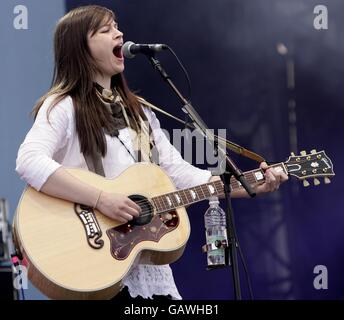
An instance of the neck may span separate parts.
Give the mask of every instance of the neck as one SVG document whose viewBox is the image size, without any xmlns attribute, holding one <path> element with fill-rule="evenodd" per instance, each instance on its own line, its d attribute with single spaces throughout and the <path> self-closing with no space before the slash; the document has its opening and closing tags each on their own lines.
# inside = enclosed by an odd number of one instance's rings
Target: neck
<svg viewBox="0 0 344 320">
<path fill-rule="evenodd" d="M 171 211 L 176 208 L 192 204 L 215 196 L 220 197 L 224 196 L 224 188 L 221 180 L 218 180 L 190 188 L 168 193 L 152 198 L 154 206 L 156 207 L 158 213 Z M 264 172 L 260 169 L 255 169 L 257 170 L 248 171 L 243 174 L 251 186 L 264 183 L 265 179 Z M 230 183 L 230 187 L 232 191 L 239 189 L 242 189 L 242 185 L 232 175 Z M 277 170 L 288 174 L 288 171 L 284 163 L 278 163 L 271 166 Z"/>
<path fill-rule="evenodd" d="M 101 75 L 97 74 L 94 80 L 94 81 L 100 85 L 104 88 L 107 89 L 111 89 L 111 77 L 103 75 Z"/>
</svg>

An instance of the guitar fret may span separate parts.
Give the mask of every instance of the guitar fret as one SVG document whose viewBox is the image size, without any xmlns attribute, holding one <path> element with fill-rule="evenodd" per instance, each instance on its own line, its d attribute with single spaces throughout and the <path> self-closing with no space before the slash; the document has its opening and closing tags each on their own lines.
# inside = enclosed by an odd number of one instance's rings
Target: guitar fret
<svg viewBox="0 0 344 320">
<path fill-rule="evenodd" d="M 157 198 L 153 198 L 153 200 L 152 198 L 153 204 L 157 211 L 161 211 L 161 209 L 162 209 L 158 199 Z"/>
<path fill-rule="evenodd" d="M 207 184 L 205 185 L 200 186 L 200 188 L 203 194 L 203 197 L 204 199 L 209 198 L 210 193 L 209 192 L 207 188 Z"/>
<path fill-rule="evenodd" d="M 280 171 L 286 174 L 288 174 L 288 172 L 286 172 L 286 170 L 283 164 L 281 163 L 277 164 L 273 165 L 273 166 L 277 172 L 281 172 Z"/>
<path fill-rule="evenodd" d="M 197 195 L 193 189 L 191 188 L 189 189 L 187 190 L 189 190 L 192 201 L 195 201 L 197 197 Z"/>
<path fill-rule="evenodd" d="M 186 189 L 185 192 L 189 203 L 190 203 L 194 200 L 193 199 L 192 197 L 189 189 Z"/>
<path fill-rule="evenodd" d="M 174 198 L 175 198 L 177 203 L 177 207 L 180 207 L 184 205 L 185 203 L 184 199 L 183 198 L 182 191 L 178 191 L 174 192 Z"/>
<path fill-rule="evenodd" d="M 187 196 L 185 192 L 185 190 L 182 190 L 179 192 L 182 199 L 183 204 L 187 204 L 189 202 Z"/>
<path fill-rule="evenodd" d="M 173 207 L 177 207 L 178 205 L 177 201 L 175 197 L 175 193 L 171 193 L 169 196 L 170 200 L 171 200 L 172 204 Z"/>
<path fill-rule="evenodd" d="M 169 192 L 168 197 L 170 200 L 171 208 L 175 207 L 177 206 L 177 202 L 175 198 L 174 193 L 170 193 Z"/>
<path fill-rule="evenodd" d="M 259 170 L 254 173 L 254 177 L 257 182 L 264 180 L 264 175 L 262 171 L 260 170 Z"/>
<path fill-rule="evenodd" d="M 199 190 L 198 192 L 199 200 L 205 199 L 206 198 L 204 193 L 203 186 L 199 186 L 198 188 Z"/>
<path fill-rule="evenodd" d="M 199 196 L 197 192 L 197 190 L 194 186 L 194 188 L 192 188 L 192 192 L 194 192 L 195 196 L 195 197 L 196 202 L 199 198 Z"/>
<path fill-rule="evenodd" d="M 255 184 L 257 181 L 255 177 L 254 173 L 250 172 L 248 173 L 247 173 L 244 175 L 247 181 L 251 184 Z"/>
<path fill-rule="evenodd" d="M 214 187 L 215 193 L 219 191 L 218 190 L 219 184 L 222 188 L 222 184 L 223 185 L 221 181 L 215 181 L 217 182 L 213 182 L 212 185 L 213 189 Z"/>
<path fill-rule="evenodd" d="M 166 200 L 163 196 L 161 196 L 159 197 L 163 205 L 163 209 L 165 212 L 168 208 L 168 204 Z"/>
<path fill-rule="evenodd" d="M 172 207 L 173 205 L 171 198 L 167 195 L 164 197 L 166 199 L 167 205 L 168 207 Z"/>
<path fill-rule="evenodd" d="M 186 204 L 189 203 L 188 195 L 186 191 L 184 190 L 182 190 L 182 195 L 183 199 L 185 199 L 184 203 Z"/>
<path fill-rule="evenodd" d="M 198 199 L 196 200 L 202 200 L 203 198 L 201 194 L 201 190 L 197 190 L 200 189 L 198 185 L 198 187 L 194 187 L 195 193 L 196 191 L 197 197 Z"/>
<path fill-rule="evenodd" d="M 175 198 L 178 206 L 182 203 L 181 196 L 180 198 L 179 192 L 175 192 L 174 195 Z"/>
<path fill-rule="evenodd" d="M 213 184 L 211 183 L 212 184 L 207 184 L 207 191 L 209 192 L 209 196 L 212 196 L 216 192 Z"/>
<path fill-rule="evenodd" d="M 208 198 L 213 197 L 211 196 L 216 196 L 216 190 L 213 183 L 210 183 L 205 186 L 207 197 Z"/>
<path fill-rule="evenodd" d="M 161 197 L 159 197 L 160 202 L 161 204 L 162 210 L 166 210 L 166 205 L 164 199 Z"/>
<path fill-rule="evenodd" d="M 198 186 L 194 188 L 196 189 L 199 200 L 203 199 L 204 198 L 204 194 L 202 186 Z M 203 195 L 203 196 L 201 195 L 202 193 Z"/>
<path fill-rule="evenodd" d="M 163 198 L 164 197 L 159 197 L 162 208 L 162 210 L 166 210 L 167 208 L 166 204 Z"/>
<path fill-rule="evenodd" d="M 232 176 L 230 184 L 232 188 L 232 190 L 238 189 L 241 188 L 241 183 L 238 181 L 233 177 Z"/>
<path fill-rule="evenodd" d="M 224 187 L 222 181 L 217 181 L 212 185 L 215 187 L 216 191 L 217 194 L 221 196 L 222 195 L 224 195 Z"/>
<path fill-rule="evenodd" d="M 164 202 L 162 197 L 158 197 L 161 207 L 162 210 L 165 210 L 166 208 L 165 202 Z"/>
</svg>

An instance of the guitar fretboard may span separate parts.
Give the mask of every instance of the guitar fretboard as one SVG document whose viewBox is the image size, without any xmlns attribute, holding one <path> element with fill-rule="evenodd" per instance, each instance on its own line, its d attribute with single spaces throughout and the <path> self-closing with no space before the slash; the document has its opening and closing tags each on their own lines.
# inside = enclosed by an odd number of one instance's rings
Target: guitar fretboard
<svg viewBox="0 0 344 320">
<path fill-rule="evenodd" d="M 208 199 L 213 196 L 218 197 L 224 196 L 224 191 L 223 184 L 221 180 L 216 180 L 218 181 L 211 182 L 190 188 L 180 190 L 162 195 L 158 196 L 152 198 L 153 203 L 158 213 L 170 211 L 179 207 L 182 207 L 198 202 Z M 246 172 L 245 171 L 244 175 L 246 179 L 251 185 L 260 184 L 264 183 L 265 180 L 263 171 L 260 169 L 250 171 Z M 232 175 L 230 185 L 232 191 L 237 190 L 242 188 L 242 185 Z M 283 163 L 279 163 L 271 166 L 278 171 L 282 171 L 287 174 L 287 171 Z"/>
</svg>

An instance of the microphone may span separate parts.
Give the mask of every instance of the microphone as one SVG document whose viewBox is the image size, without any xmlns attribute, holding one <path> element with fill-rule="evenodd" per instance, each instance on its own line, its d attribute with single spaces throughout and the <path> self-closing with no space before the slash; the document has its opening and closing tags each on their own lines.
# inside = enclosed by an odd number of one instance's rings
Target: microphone
<svg viewBox="0 0 344 320">
<path fill-rule="evenodd" d="M 147 55 L 167 49 L 167 45 L 163 44 L 135 44 L 135 43 L 131 41 L 126 41 L 128 42 L 125 42 L 122 48 L 123 55 L 127 58 L 134 58 L 138 53 L 142 53 Z"/>
</svg>

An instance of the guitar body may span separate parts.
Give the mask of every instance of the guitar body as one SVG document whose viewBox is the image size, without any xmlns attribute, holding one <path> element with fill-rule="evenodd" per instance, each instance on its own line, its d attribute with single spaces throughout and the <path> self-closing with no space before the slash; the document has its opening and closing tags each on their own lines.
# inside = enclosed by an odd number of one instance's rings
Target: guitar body
<svg viewBox="0 0 344 320">
<path fill-rule="evenodd" d="M 124 225 L 108 218 L 95 210 L 94 215 L 101 232 L 100 238 L 91 245 L 94 239 L 88 239 L 85 226 L 75 209 L 75 204 L 46 195 L 28 186 L 22 196 L 18 206 L 14 222 L 14 233 L 16 245 L 28 265 L 28 275 L 30 280 L 39 290 L 52 299 L 108 299 L 116 295 L 121 289 L 121 281 L 135 263 L 154 264 L 166 264 L 174 262 L 182 255 L 190 233 L 190 226 L 187 214 L 184 206 L 168 213 L 170 218 L 174 216 L 174 225 L 170 230 L 160 216 L 153 212 L 154 218 L 148 223 L 140 225 L 130 226 L 130 222 Z M 106 179 L 100 176 L 82 169 L 67 169 L 68 172 L 77 178 L 104 191 L 128 195 L 141 195 L 147 199 L 176 190 L 171 180 L 161 168 L 155 165 L 146 163 L 139 163 L 130 167 L 114 180 Z M 158 237 L 154 236 L 160 230 L 166 231 Z M 115 251 L 114 245 L 116 241 L 119 245 Z M 124 239 L 123 246 L 120 245 L 121 237 Z"/>
</svg>

